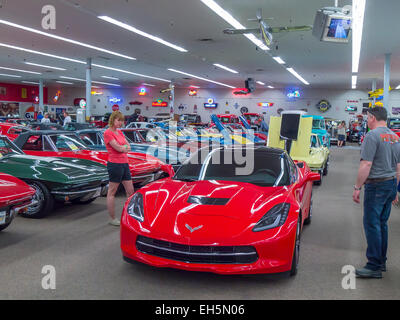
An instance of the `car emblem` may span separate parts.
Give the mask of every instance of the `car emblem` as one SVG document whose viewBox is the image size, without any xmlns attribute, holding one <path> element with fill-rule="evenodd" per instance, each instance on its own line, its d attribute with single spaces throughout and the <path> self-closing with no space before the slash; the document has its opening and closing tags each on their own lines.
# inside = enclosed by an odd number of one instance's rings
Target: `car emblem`
<svg viewBox="0 0 400 320">
<path fill-rule="evenodd" d="M 201 229 L 203 226 L 203 225 L 198 226 L 194 228 L 192 228 L 187 224 L 184 226 L 192 233 L 197 230 Z"/>
</svg>

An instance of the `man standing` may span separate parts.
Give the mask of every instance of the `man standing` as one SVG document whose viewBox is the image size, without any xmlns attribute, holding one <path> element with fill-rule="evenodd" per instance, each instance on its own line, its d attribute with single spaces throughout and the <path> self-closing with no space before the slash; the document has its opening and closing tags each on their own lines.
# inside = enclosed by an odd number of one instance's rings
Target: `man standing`
<svg viewBox="0 0 400 320">
<path fill-rule="evenodd" d="M 41 123 L 50 124 L 51 122 L 49 117 L 49 113 L 45 113 L 43 118 L 41 119 Z"/>
<path fill-rule="evenodd" d="M 388 228 L 387 224 L 390 214 L 392 202 L 396 204 L 398 200 L 397 191 L 397 186 L 400 176 L 400 146 L 399 137 L 387 128 L 387 111 L 382 106 L 368 109 L 368 126 L 370 130 L 365 136 L 361 149 L 361 160 L 356 183 L 354 187 L 353 199 L 356 203 L 360 203 L 360 190 L 365 183 L 364 202 L 364 213 L 363 222 L 365 234 L 367 241 L 367 250 L 366 254 L 368 261 L 364 268 L 356 269 L 356 276 L 364 278 L 382 278 L 382 271 L 386 271 L 386 256 L 388 244 Z"/>
<path fill-rule="evenodd" d="M 63 115 L 64 117 L 63 126 L 65 126 L 67 124 L 72 122 L 72 120 L 68 113 L 69 112 L 64 111 Z"/>
</svg>

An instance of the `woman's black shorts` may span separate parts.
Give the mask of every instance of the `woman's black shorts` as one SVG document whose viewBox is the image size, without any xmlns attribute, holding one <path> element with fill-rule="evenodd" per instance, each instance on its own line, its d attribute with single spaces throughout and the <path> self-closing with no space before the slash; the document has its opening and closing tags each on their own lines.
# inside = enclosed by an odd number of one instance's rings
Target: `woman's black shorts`
<svg viewBox="0 0 400 320">
<path fill-rule="evenodd" d="M 109 176 L 109 181 L 112 182 L 117 183 L 121 183 L 122 181 L 131 180 L 131 174 L 130 172 L 128 163 L 116 163 L 108 162 L 107 164 L 107 168 Z"/>
<path fill-rule="evenodd" d="M 341 141 L 345 141 L 346 139 L 345 140 L 345 135 L 338 135 L 338 140 Z"/>
</svg>

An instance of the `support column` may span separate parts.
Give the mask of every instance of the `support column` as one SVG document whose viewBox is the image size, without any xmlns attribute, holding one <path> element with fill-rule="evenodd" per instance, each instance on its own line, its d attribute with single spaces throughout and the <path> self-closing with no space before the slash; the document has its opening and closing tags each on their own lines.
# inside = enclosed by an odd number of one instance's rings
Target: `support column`
<svg viewBox="0 0 400 320">
<path fill-rule="evenodd" d="M 372 91 L 375 91 L 377 88 L 377 79 L 375 79 L 377 78 L 373 79 L 372 84 Z M 373 104 L 371 105 L 375 106 L 376 101 L 376 97 L 373 97 Z"/>
<path fill-rule="evenodd" d="M 86 71 L 86 117 L 91 117 L 91 96 L 92 78 L 91 72 L 92 70 L 92 60 L 91 58 L 87 58 Z"/>
<path fill-rule="evenodd" d="M 43 79 L 40 79 L 39 82 L 39 110 L 36 111 L 42 111 L 43 113 L 44 109 L 44 96 L 43 83 Z"/>
<path fill-rule="evenodd" d="M 387 110 L 388 114 L 391 114 L 392 112 L 391 108 L 389 108 L 389 96 L 390 76 L 390 68 L 391 54 L 389 53 L 390 54 L 385 54 L 384 77 L 384 90 L 383 105 Z"/>
<path fill-rule="evenodd" d="M 171 90 L 170 92 L 169 90 L 171 97 L 171 98 L 169 102 L 170 114 L 170 115 L 172 119 L 175 112 L 173 111 L 175 111 L 174 106 L 174 84 L 171 82 L 169 86 L 169 87 Z"/>
</svg>

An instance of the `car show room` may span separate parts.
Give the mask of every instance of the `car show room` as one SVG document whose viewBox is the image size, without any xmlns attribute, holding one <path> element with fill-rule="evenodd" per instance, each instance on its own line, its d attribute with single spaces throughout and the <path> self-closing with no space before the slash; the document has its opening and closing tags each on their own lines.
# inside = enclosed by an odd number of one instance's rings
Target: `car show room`
<svg viewBox="0 0 400 320">
<path fill-rule="evenodd" d="M 396 300 L 400 298 L 400 252 L 395 244 L 400 242 L 400 205 L 398 201 L 400 170 L 400 48 L 396 33 L 399 28 L 399 0 L 151 0 L 0 0 L 0 300 L 132 300 L 150 303 L 144 313 L 149 318 L 231 315 L 251 318 L 252 311 L 262 312 L 262 304 L 246 305 L 252 301 L 281 300 Z"/>
</svg>

